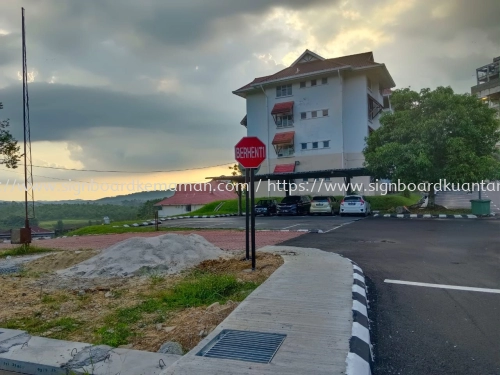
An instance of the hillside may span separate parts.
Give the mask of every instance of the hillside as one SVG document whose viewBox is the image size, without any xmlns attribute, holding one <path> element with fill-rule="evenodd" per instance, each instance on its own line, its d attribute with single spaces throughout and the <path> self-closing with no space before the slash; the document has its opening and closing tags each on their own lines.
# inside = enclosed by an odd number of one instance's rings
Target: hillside
<svg viewBox="0 0 500 375">
<path fill-rule="evenodd" d="M 65 200 L 50 201 L 44 200 L 37 200 L 35 204 L 37 206 L 50 204 L 51 205 L 72 204 L 70 205 L 79 204 L 106 205 L 113 205 L 132 206 L 136 207 L 140 206 L 145 202 L 149 200 L 163 199 L 172 196 L 174 192 L 171 189 L 166 191 L 160 191 L 140 192 L 123 195 L 102 198 L 95 200 L 81 200 L 83 199 Z M 0 200 L 0 204 L 5 203 L 25 203 L 22 201 L 4 201 Z"/>
</svg>

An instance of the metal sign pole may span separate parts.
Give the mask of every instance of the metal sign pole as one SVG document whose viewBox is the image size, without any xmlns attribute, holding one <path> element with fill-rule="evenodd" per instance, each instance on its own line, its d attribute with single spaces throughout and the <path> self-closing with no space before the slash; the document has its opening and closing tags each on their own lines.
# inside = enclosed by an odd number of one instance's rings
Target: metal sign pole
<svg viewBox="0 0 500 375">
<path fill-rule="evenodd" d="M 250 213 L 249 204 L 249 197 L 250 189 L 248 188 L 249 184 L 249 179 L 250 171 L 247 167 L 245 170 L 245 177 L 246 195 L 245 199 L 246 203 L 246 210 L 245 214 L 246 228 L 246 260 L 250 260 L 249 249 L 249 217 Z"/>
<path fill-rule="evenodd" d="M 255 202 L 255 193 L 254 186 L 255 174 L 255 170 L 253 167 L 250 172 L 250 183 L 251 199 L 250 204 L 251 208 L 251 232 L 252 254 L 252 271 L 254 271 L 256 262 L 255 247 L 255 208 L 254 210 Z"/>
</svg>

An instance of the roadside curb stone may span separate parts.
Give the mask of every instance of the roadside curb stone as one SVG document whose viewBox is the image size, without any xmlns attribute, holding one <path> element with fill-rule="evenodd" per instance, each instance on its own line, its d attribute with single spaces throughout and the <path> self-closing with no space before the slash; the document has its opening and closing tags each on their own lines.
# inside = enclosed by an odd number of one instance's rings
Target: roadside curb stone
<svg viewBox="0 0 500 375">
<path fill-rule="evenodd" d="M 346 361 L 347 366 L 346 375 L 371 375 L 373 370 L 373 355 L 370 337 L 370 327 L 368 315 L 368 307 L 367 289 L 364 275 L 362 270 L 355 262 L 351 261 L 353 269 L 353 276 L 352 295 L 353 301 L 352 314 L 353 318 L 352 331 L 352 335 L 349 344 L 349 352 Z"/>
</svg>

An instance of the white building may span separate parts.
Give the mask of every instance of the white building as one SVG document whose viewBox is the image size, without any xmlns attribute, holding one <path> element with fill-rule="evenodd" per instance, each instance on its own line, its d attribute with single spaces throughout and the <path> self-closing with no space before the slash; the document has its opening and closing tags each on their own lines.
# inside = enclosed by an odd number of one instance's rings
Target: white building
<svg viewBox="0 0 500 375">
<path fill-rule="evenodd" d="M 365 146 L 365 139 L 371 131 L 378 129 L 380 113 L 385 109 L 390 109 L 390 90 L 395 84 L 385 65 L 374 61 L 373 53 L 369 52 L 348 56 L 326 59 L 310 51 L 306 50 L 291 66 L 269 76 L 256 78 L 250 83 L 233 92 L 246 99 L 247 114 L 241 123 L 247 127 L 247 136 L 258 136 L 267 146 L 267 160 L 262 164 L 258 175 L 363 168 L 364 157 L 362 152 Z M 258 195 L 280 195 L 268 192 L 264 182 L 259 190 Z M 352 182 L 370 182 L 370 177 L 356 177 Z M 331 182 L 343 182 L 342 178 L 325 178 Z M 294 179 L 296 183 L 306 181 L 302 179 Z"/>
<path fill-rule="evenodd" d="M 481 99 L 491 108 L 495 109 L 497 111 L 497 115 L 500 119 L 500 56 L 495 58 L 494 58 L 492 63 L 486 65 L 476 69 L 477 84 L 471 88 L 472 95 L 475 95 Z"/>
</svg>

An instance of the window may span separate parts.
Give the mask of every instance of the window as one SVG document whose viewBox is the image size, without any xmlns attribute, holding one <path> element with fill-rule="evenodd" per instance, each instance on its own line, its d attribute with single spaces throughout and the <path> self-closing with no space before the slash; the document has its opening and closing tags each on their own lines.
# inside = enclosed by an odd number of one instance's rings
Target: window
<svg viewBox="0 0 500 375">
<path fill-rule="evenodd" d="M 294 155 L 294 145 L 283 145 L 282 147 L 277 150 L 277 153 L 278 157 L 285 157 Z"/>
<path fill-rule="evenodd" d="M 301 143 L 301 149 L 303 150 L 307 149 L 307 143 Z"/>
<path fill-rule="evenodd" d="M 317 82 L 316 80 L 311 80 L 311 86 L 316 86 Z"/>
<path fill-rule="evenodd" d="M 307 117 L 307 113 L 306 112 L 302 112 L 301 115 L 301 119 L 306 119 Z"/>
<path fill-rule="evenodd" d="M 328 109 L 326 109 L 322 111 L 322 115 L 324 116 L 328 116 Z"/>
<path fill-rule="evenodd" d="M 317 116 L 317 111 L 312 111 L 311 114 L 313 118 L 316 118 Z"/>
<path fill-rule="evenodd" d="M 324 148 L 328 148 L 329 146 L 329 141 L 323 141 L 323 146 Z"/>
<path fill-rule="evenodd" d="M 388 96 L 384 96 L 383 99 L 383 105 L 384 109 L 390 109 L 390 103 L 389 98 Z"/>
<path fill-rule="evenodd" d="M 308 182 L 308 178 L 303 178 L 303 182 Z"/>
<path fill-rule="evenodd" d="M 192 205 L 186 205 L 186 212 L 191 212 L 192 210 Z"/>
<path fill-rule="evenodd" d="M 306 86 L 306 82 L 304 81 L 302 82 L 300 82 L 300 88 L 305 88 Z"/>
<path fill-rule="evenodd" d="M 315 149 L 319 148 L 318 147 L 318 142 L 313 142 L 312 144 L 312 148 Z"/>
<path fill-rule="evenodd" d="M 276 124 L 278 128 L 287 127 L 293 126 L 293 115 L 277 115 L 276 118 Z"/>
<path fill-rule="evenodd" d="M 367 88 L 371 91 L 372 89 L 372 85 L 371 80 L 368 76 L 367 79 Z"/>
<path fill-rule="evenodd" d="M 276 86 L 276 97 L 291 96 L 292 94 L 292 85 L 291 84 L 289 85 Z"/>
<path fill-rule="evenodd" d="M 324 181 L 330 181 L 331 180 L 330 177 L 326 177 L 325 179 L 324 177 Z"/>
<path fill-rule="evenodd" d="M 325 84 L 327 84 L 328 80 L 327 78 L 322 78 L 322 82 L 323 86 Z"/>
</svg>

